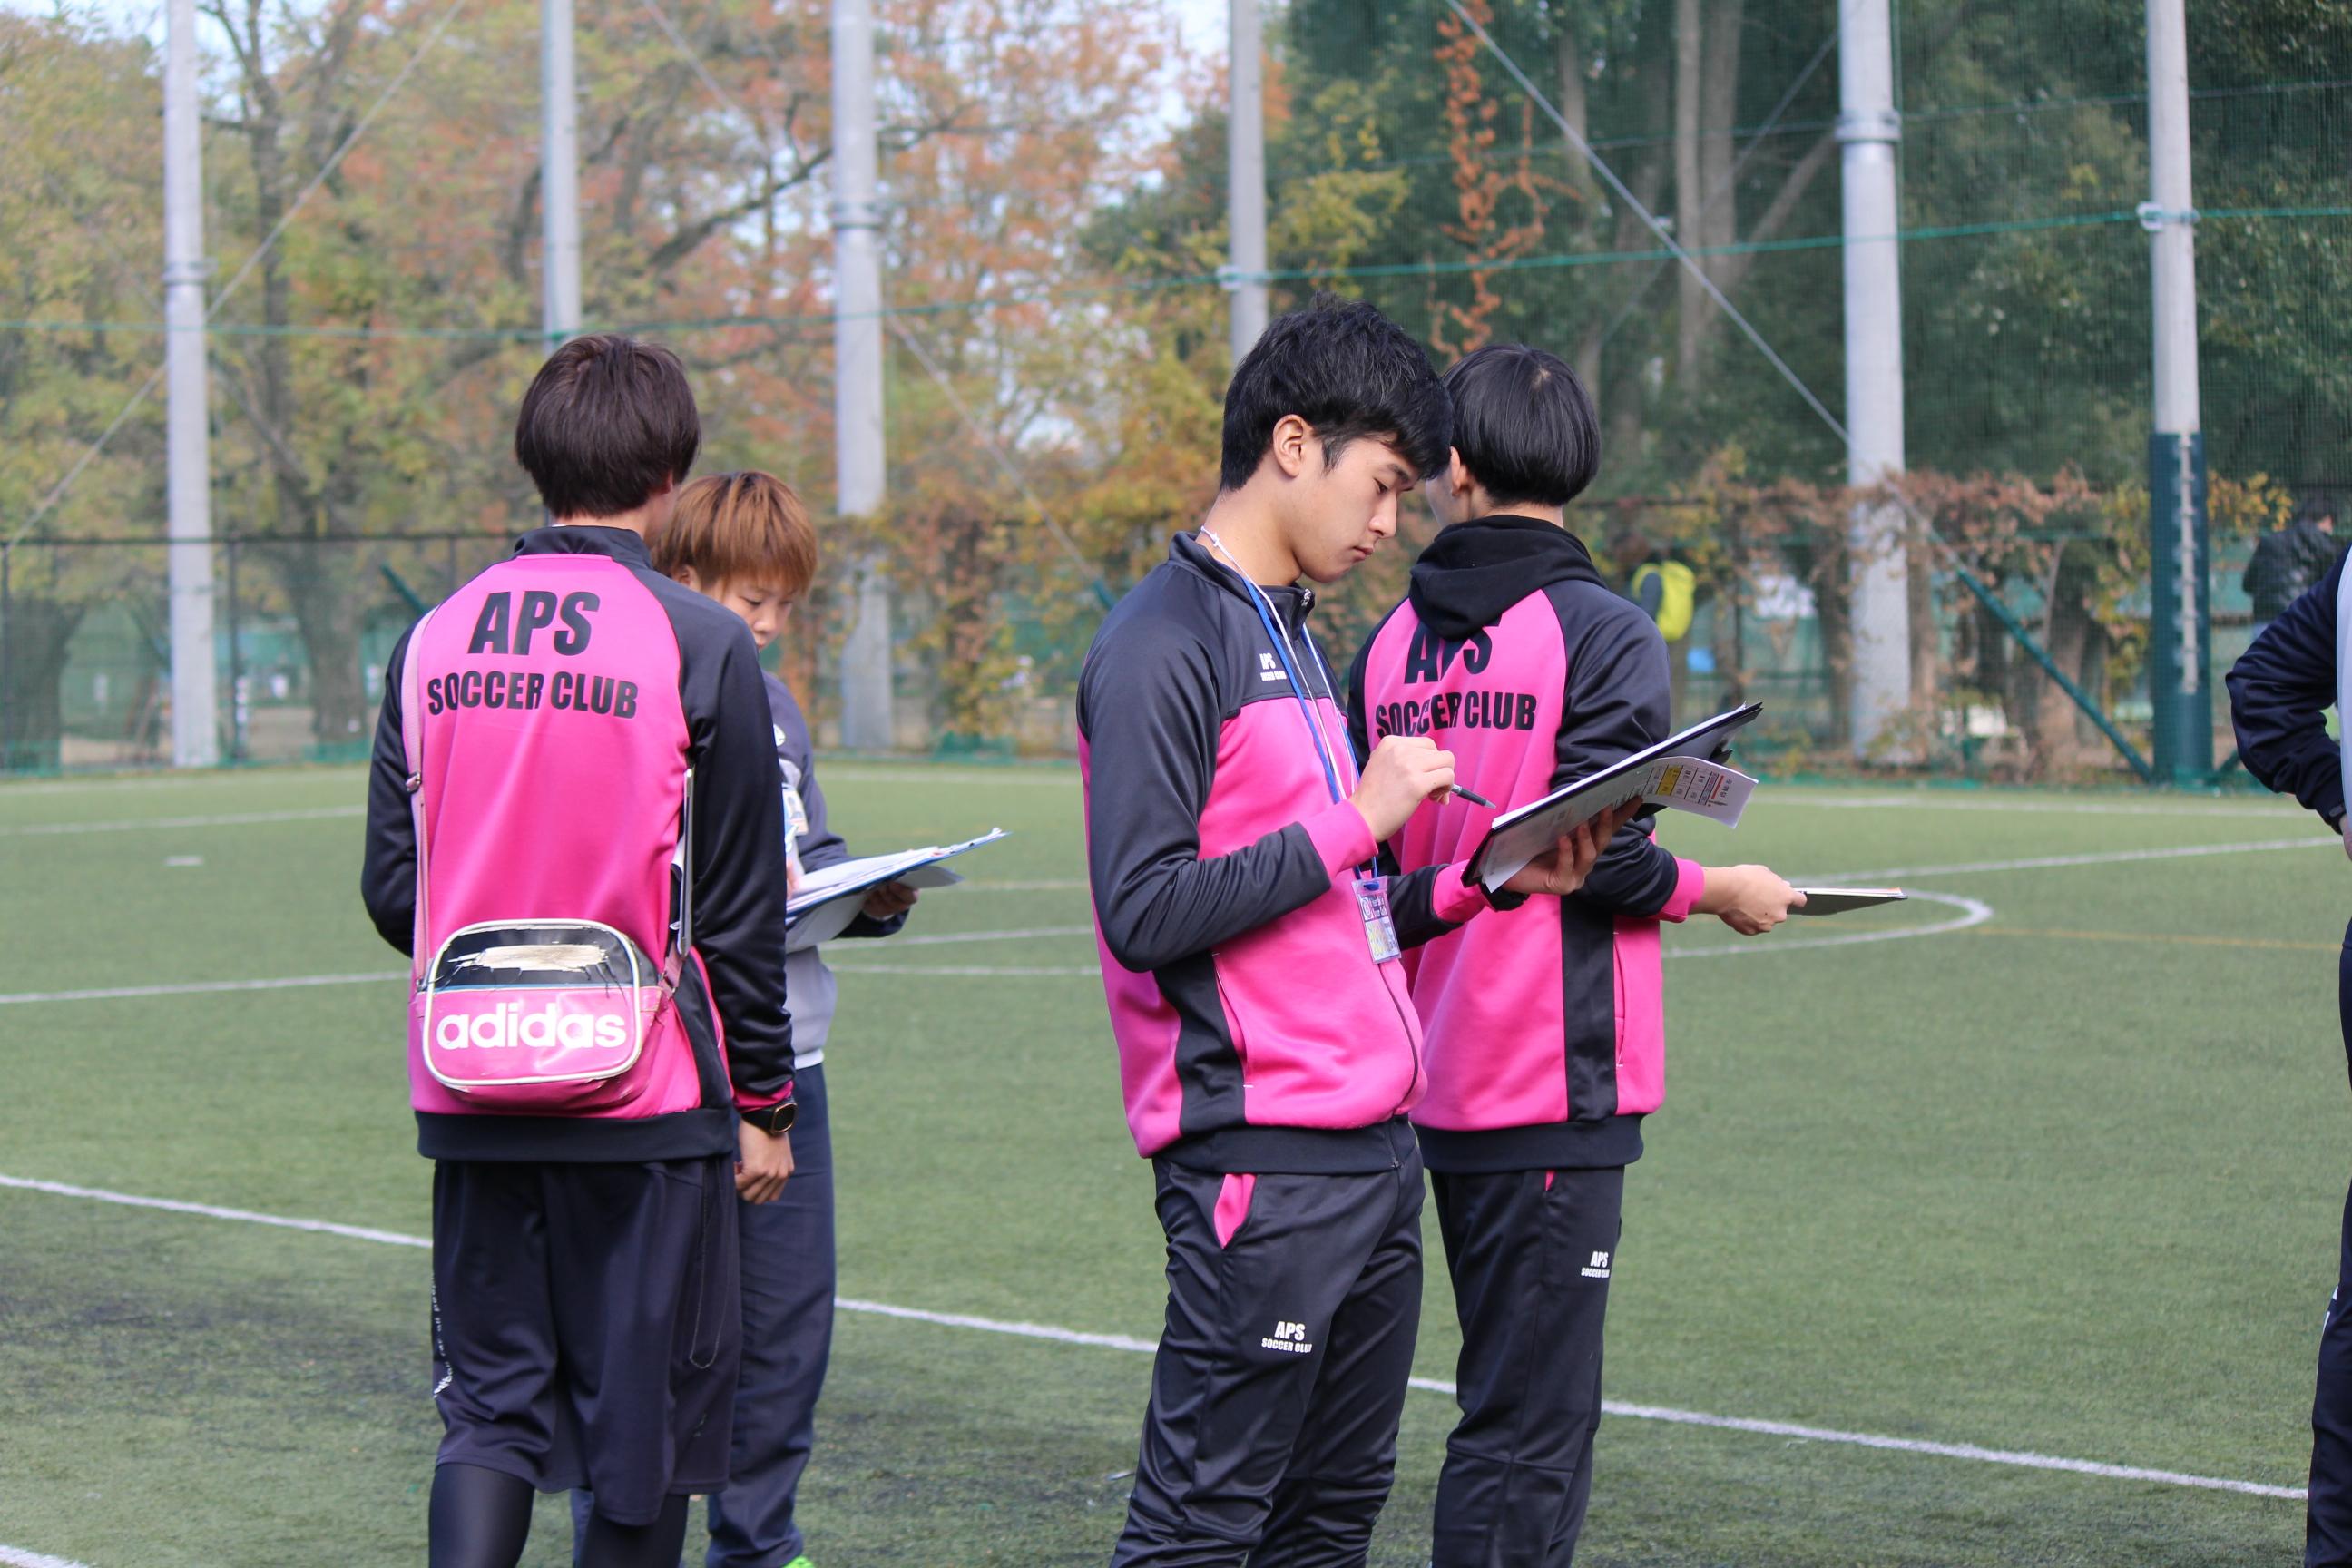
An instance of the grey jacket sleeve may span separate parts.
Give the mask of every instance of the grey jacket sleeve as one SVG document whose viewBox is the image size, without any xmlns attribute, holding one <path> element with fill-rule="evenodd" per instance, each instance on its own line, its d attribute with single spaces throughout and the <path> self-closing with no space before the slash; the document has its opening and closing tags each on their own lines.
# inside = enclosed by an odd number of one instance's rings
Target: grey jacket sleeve
<svg viewBox="0 0 2352 1568">
<path fill-rule="evenodd" d="M 784 682 L 770 674 L 766 680 L 780 764 L 784 770 L 783 784 L 797 790 L 807 822 L 807 831 L 797 842 L 798 858 L 803 871 L 814 870 L 852 858 L 850 849 L 830 824 L 826 799 L 817 777 L 813 739 L 807 721 Z M 839 934 L 841 938 L 877 938 L 898 933 L 908 918 L 905 912 L 884 921 L 875 919 L 860 911 Z"/>
</svg>

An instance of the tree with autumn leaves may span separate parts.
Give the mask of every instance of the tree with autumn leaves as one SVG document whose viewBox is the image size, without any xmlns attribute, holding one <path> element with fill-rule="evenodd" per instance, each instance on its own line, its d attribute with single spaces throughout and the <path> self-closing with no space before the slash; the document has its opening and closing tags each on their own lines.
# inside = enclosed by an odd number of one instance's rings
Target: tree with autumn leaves
<svg viewBox="0 0 2352 1568">
<path fill-rule="evenodd" d="M 510 412 L 539 360 L 537 7 L 511 0 L 206 0 L 208 240 L 220 286 L 211 344 L 215 531 L 242 536 L 246 600 L 291 616 L 309 656 L 314 741 L 328 749 L 359 742 L 369 716 L 360 642 L 383 575 L 437 581 L 439 555 L 373 536 L 467 531 L 491 542 L 533 521 L 536 504 L 508 451 Z M 1154 167 L 1176 32 L 1155 10 L 1033 0 L 906 0 L 879 9 L 889 295 L 894 306 L 890 510 L 876 527 L 902 580 L 941 611 L 919 622 L 935 656 L 960 671 L 987 663 L 968 636 L 1030 542 L 1024 504 L 992 452 L 1023 453 L 1104 395 L 1089 320 L 1060 301 L 1091 270 L 1076 240 L 1087 214 Z M 761 465 L 786 476 L 824 512 L 831 500 L 827 7 L 819 0 L 712 0 L 690 5 L 589 1 L 578 9 L 584 294 L 587 322 L 657 336 L 685 358 L 706 413 L 705 468 Z M 18 323 L 0 337 L 0 516 L 12 530 L 95 441 L 161 355 L 152 287 L 160 217 L 154 52 L 89 22 L 0 16 L 0 136 L 41 153 L 0 169 L 14 243 L 0 261 Z M 38 520 L 41 535 L 102 537 L 162 531 L 160 409 L 148 402 Z M 55 714 L 23 694 L 52 689 L 79 605 L 121 584 L 43 585 L 26 576 L 12 601 L 11 711 L 54 734 Z"/>
<path fill-rule="evenodd" d="M 1461 0 L 1542 87 L 1576 138 L 1532 105 L 1447 0 L 1295 0 L 1269 24 L 1267 146 L 1277 308 L 1327 287 L 1370 297 L 1447 357 L 1498 337 L 1542 343 L 1580 365 L 1602 405 L 1605 494 L 1661 500 L 1645 521 L 1706 566 L 1724 681 L 1737 681 L 1738 614 L 1764 584 L 1793 575 L 1814 596 L 1832 695 L 1843 680 L 1841 447 L 1691 273 L 1666 259 L 1636 204 L 1691 247 L 1699 270 L 1834 407 L 1841 384 L 1832 6 L 1809 0 Z M 935 730 L 995 734 L 1065 685 L 1104 600 L 1134 582 L 1210 500 L 1225 374 L 1223 121 L 1213 64 L 1185 58 L 1160 7 L 1037 0 L 891 0 L 881 5 L 890 502 L 865 529 L 829 531 L 834 558 L 882 551 Z M 212 336 L 217 525 L 249 538 L 247 591 L 298 622 L 316 674 L 315 739 L 340 744 L 365 717 L 359 638 L 385 569 L 433 580 L 417 552 L 355 536 L 467 530 L 489 547 L 533 513 L 505 450 L 506 417 L 538 357 L 535 12 L 519 0 L 211 0 L 208 171 L 216 280 L 248 271 Z M 2012 711 L 2038 769 L 2070 765 L 2036 667 L 2007 657 L 1948 597 L 1957 567 L 2013 588 L 2081 683 L 2113 700 L 2137 679 L 2132 548 L 2146 395 L 2144 243 L 2128 216 L 2145 170 L 2134 110 L 2137 0 L 2062 0 L 2020 10 L 1905 0 L 1906 358 L 1918 536 L 1913 605 L 1923 727 L 1965 682 Z M 709 416 L 706 468 L 771 467 L 827 511 L 831 488 L 824 5 L 814 0 L 588 0 L 580 15 L 587 316 L 658 334 L 687 357 Z M 2220 0 L 2194 16 L 2209 439 L 2221 514 L 2259 516 L 2352 451 L 2352 247 L 2341 217 L 2296 216 L 2341 174 L 2314 63 L 2352 46 L 2338 9 L 2317 0 Z M 35 155 L 0 163 L 0 214 L 31 240 L 0 256 L 18 321 L 0 341 L 0 520 L 28 519 L 154 364 L 154 58 L 93 23 L 0 17 L 0 132 Z M 41 533 L 156 532 L 161 523 L 161 432 L 149 404 L 38 519 Z M 115 588 L 67 568 L 19 579 L 5 701 L 32 728 L 80 605 Z M 1335 647 L 1393 600 L 1425 520 L 1330 600 Z M 1633 201 L 1576 149 L 1589 138 Z"/>
</svg>

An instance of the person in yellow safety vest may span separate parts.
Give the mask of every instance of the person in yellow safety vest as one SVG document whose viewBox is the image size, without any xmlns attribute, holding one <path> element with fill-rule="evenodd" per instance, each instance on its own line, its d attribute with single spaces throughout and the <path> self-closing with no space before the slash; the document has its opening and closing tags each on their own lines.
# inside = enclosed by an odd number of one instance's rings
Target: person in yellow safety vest
<svg viewBox="0 0 2352 1568">
<path fill-rule="evenodd" d="M 1697 577 L 1690 564 L 1675 559 L 1639 529 L 1627 528 L 1613 536 L 1610 552 L 1612 561 L 1624 574 L 1622 593 L 1649 614 L 1669 647 L 1671 700 L 1675 712 L 1680 713 L 1688 660 L 1680 647 L 1689 637 L 1696 608 Z"/>
</svg>

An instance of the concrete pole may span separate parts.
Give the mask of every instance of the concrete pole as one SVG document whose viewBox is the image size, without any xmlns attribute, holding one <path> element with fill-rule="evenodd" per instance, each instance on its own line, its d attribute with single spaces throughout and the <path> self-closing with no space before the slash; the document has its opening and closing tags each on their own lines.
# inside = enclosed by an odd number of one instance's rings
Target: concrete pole
<svg viewBox="0 0 2352 1568">
<path fill-rule="evenodd" d="M 1843 151 L 1843 258 L 1849 484 L 1874 487 L 1902 472 L 1906 463 L 1896 148 L 1902 132 L 1895 107 L 1889 0 L 1847 0 L 1840 14 L 1841 110 L 1836 129 Z M 1852 613 L 1853 641 L 1851 701 L 1853 742 L 1857 755 L 1900 761 L 1874 745 L 1887 723 L 1906 710 L 1911 693 L 1908 572 L 1902 510 L 1890 502 L 1858 506 L 1850 524 L 1849 543 L 1854 554 Z"/>
<path fill-rule="evenodd" d="M 2154 710 L 2155 773 L 2162 781 L 2197 784 L 2211 774 L 2213 757 L 2206 476 L 2201 432 L 2188 73 L 2184 0 L 2149 0 L 2147 6 L 2151 198 L 2139 211 L 2151 237 L 2153 292 L 2153 430 L 2150 447 L 2151 581 L 2150 692 Z"/>
<path fill-rule="evenodd" d="M 581 247 L 578 207 L 577 100 L 573 48 L 573 0 L 541 0 L 543 288 L 543 324 L 549 351 L 578 332 L 582 321 Z"/>
<path fill-rule="evenodd" d="M 169 0 L 164 83 L 164 284 L 167 340 L 168 574 L 173 765 L 205 768 L 218 763 L 212 533 L 209 508 L 208 416 L 202 182 L 194 0 Z"/>
<path fill-rule="evenodd" d="M 879 205 L 870 0 L 834 0 L 832 17 L 832 89 L 835 196 L 833 217 L 836 281 L 835 399 L 837 510 L 845 520 L 869 517 L 879 510 L 885 496 L 884 330 L 878 250 Z M 857 750 L 887 750 L 895 745 L 890 596 L 878 553 L 867 552 L 852 564 L 854 617 L 839 666 L 842 744 Z"/>
<path fill-rule="evenodd" d="M 1229 89 L 1229 208 L 1230 258 L 1225 282 L 1231 296 L 1230 329 L 1233 360 L 1236 366 L 1263 334 L 1269 316 L 1268 288 L 1263 279 L 1267 266 L 1263 100 L 1262 47 L 1257 0 L 1229 0 L 1230 47 Z"/>
</svg>

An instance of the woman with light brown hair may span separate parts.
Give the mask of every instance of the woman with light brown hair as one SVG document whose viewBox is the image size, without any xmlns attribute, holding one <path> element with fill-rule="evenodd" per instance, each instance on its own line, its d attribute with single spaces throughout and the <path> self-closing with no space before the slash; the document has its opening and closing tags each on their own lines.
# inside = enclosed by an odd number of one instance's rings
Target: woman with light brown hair
<svg viewBox="0 0 2352 1568">
<path fill-rule="evenodd" d="M 789 952 L 785 972 L 792 1019 L 798 1119 L 791 1131 L 794 1171 L 781 1197 L 765 1206 L 736 1205 L 741 1247 L 743 1347 L 729 1484 L 709 1498 L 711 1568 L 811 1568 L 794 1511 L 797 1484 L 813 1451 L 814 1410 L 828 1361 L 836 1277 L 831 1151 L 823 1060 L 838 985 L 814 942 Z M 697 479 L 680 492 L 672 518 L 648 540 L 656 570 L 737 613 L 762 651 L 782 634 L 817 576 L 822 555 L 806 508 L 790 486 L 765 471 L 747 470 Z M 790 689 L 773 674 L 765 676 L 786 822 L 778 874 L 795 887 L 803 872 L 847 859 L 848 848 L 828 827 L 824 797 L 816 782 L 811 730 Z M 875 891 L 840 936 L 877 938 L 898 931 L 918 894 L 895 882 Z"/>
</svg>

